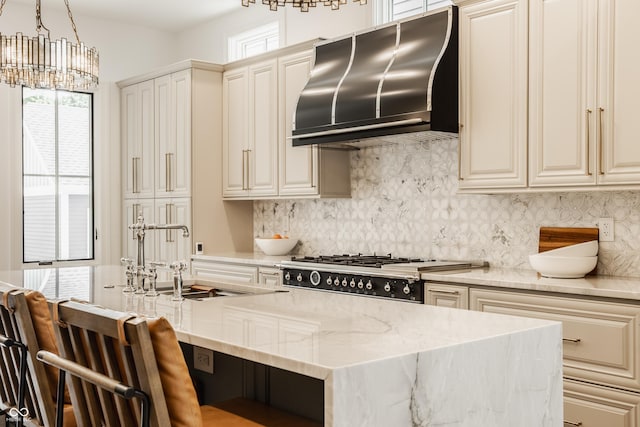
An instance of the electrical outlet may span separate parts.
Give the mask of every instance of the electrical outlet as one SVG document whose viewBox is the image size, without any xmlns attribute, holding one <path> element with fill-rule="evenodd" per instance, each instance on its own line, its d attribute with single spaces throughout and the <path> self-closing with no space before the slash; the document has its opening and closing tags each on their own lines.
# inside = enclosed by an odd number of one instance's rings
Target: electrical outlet
<svg viewBox="0 0 640 427">
<path fill-rule="evenodd" d="M 213 352 L 212 350 L 196 346 L 194 346 L 193 349 L 194 365 L 194 369 L 213 374 Z"/>
<path fill-rule="evenodd" d="M 599 236 L 599 240 L 602 242 L 609 242 L 614 241 L 614 222 L 613 218 L 601 218 L 598 220 Z"/>
</svg>

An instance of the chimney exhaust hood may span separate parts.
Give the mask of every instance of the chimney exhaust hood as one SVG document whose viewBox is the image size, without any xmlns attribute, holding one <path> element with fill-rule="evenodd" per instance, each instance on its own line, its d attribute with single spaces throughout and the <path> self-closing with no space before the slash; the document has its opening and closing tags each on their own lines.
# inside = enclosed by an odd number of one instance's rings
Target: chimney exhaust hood
<svg viewBox="0 0 640 427">
<path fill-rule="evenodd" d="M 387 135 L 425 131 L 458 132 L 458 22 L 457 7 L 449 6 L 420 16 L 343 38 L 321 43 L 315 46 L 315 64 L 307 84 L 300 95 L 293 120 L 292 140 L 294 146 L 318 144 L 333 146 L 367 146 L 366 141 L 359 140 Z"/>
</svg>

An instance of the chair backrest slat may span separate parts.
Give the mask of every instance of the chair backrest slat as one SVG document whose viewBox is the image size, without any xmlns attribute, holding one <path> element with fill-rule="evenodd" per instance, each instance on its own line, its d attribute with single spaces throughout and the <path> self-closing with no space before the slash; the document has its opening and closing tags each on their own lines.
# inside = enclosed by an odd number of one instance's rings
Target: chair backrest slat
<svg viewBox="0 0 640 427">
<path fill-rule="evenodd" d="M 131 386 L 141 389 L 149 396 L 151 403 L 151 425 L 156 426 L 170 425 L 169 416 L 146 320 L 139 318 L 133 318 L 125 322 L 122 313 L 73 301 L 69 301 L 52 308 L 58 311 L 58 317 L 63 325 L 55 325 L 54 328 L 61 344 L 60 352 L 62 357 Z M 79 425 L 139 425 L 140 420 L 139 400 L 126 401 L 73 376 L 70 386 L 73 406 Z"/>
<path fill-rule="evenodd" d="M 36 360 L 36 354 L 40 349 L 33 322 L 26 299 L 27 290 L 0 282 L 0 312 L 0 326 L 2 333 L 24 344 L 27 349 L 27 372 L 24 408 L 28 409 L 28 416 L 24 421 L 24 425 L 53 427 L 55 423 L 55 404 L 54 397 L 55 390 L 49 382 L 44 366 Z M 1 354 L 2 361 L 0 372 L 3 384 L 2 390 L 4 394 L 0 406 L 4 409 L 8 409 L 11 405 L 15 405 L 18 388 L 18 376 L 20 364 L 20 358 L 17 350 L 2 349 Z M 9 309 L 3 305 L 5 301 Z"/>
</svg>

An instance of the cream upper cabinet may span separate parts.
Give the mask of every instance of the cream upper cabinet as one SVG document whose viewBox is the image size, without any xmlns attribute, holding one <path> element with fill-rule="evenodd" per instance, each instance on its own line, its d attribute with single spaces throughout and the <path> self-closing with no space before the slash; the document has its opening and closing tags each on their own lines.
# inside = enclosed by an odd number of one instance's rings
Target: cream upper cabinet
<svg viewBox="0 0 640 427">
<path fill-rule="evenodd" d="M 223 79 L 223 173 L 224 197 L 250 197 L 277 196 L 278 143 L 277 98 L 277 60 L 272 60 L 225 72 Z"/>
<path fill-rule="evenodd" d="M 633 0 L 530 0 L 530 21 L 531 35 L 530 56 L 530 186 L 586 185 L 603 184 L 639 184 L 640 178 L 640 123 L 637 119 L 637 102 L 640 92 L 637 77 L 640 67 L 640 59 L 635 53 L 637 42 L 640 38 L 640 29 L 637 24 L 640 13 L 640 2 Z"/>
<path fill-rule="evenodd" d="M 155 93 L 155 144 L 156 148 L 155 161 L 155 197 L 186 197 L 190 196 L 191 171 L 191 70 L 184 70 L 154 79 Z"/>
<path fill-rule="evenodd" d="M 223 197 L 246 196 L 248 187 L 248 174 L 246 168 L 246 154 L 248 147 L 248 120 L 249 116 L 248 97 L 248 68 L 243 68 L 225 72 L 223 76 L 223 124 L 222 128 L 223 142 L 222 150 L 223 162 Z"/>
<path fill-rule="evenodd" d="M 596 184 L 596 142 L 595 125 L 599 114 L 596 110 L 597 0 L 530 0 L 530 182 L 530 186 L 585 185 Z"/>
<path fill-rule="evenodd" d="M 317 175 L 313 172 L 318 170 L 318 146 L 293 147 L 292 140 L 288 139 L 292 134 L 293 119 L 299 95 L 304 87 L 309 77 L 313 62 L 313 51 L 305 50 L 279 59 L 278 70 L 279 88 L 281 94 L 278 107 L 279 113 L 280 172 L 280 184 L 279 191 L 281 195 L 317 194 L 318 190 Z"/>
<path fill-rule="evenodd" d="M 640 74 L 640 56 L 637 52 L 640 35 L 640 2 L 636 0 L 601 0 L 598 5 L 598 24 L 599 28 L 598 51 L 600 55 L 598 63 L 599 67 L 598 103 L 595 107 L 598 144 L 599 161 L 597 171 L 599 184 L 640 184 L 640 120 L 638 120 L 638 103 L 640 99 L 640 84 L 637 79 Z"/>
<path fill-rule="evenodd" d="M 528 41 L 527 16 L 527 0 L 491 0 L 487 1 L 456 1 L 459 7 L 460 65 L 459 189 L 489 188 L 526 188 L 527 178 L 526 152 L 527 148 L 527 45 Z"/>
<path fill-rule="evenodd" d="M 121 94 L 121 117 L 123 165 L 123 193 L 125 198 L 151 198 L 154 194 L 154 88 L 153 81 L 147 81 L 123 88 Z"/>
<path fill-rule="evenodd" d="M 233 64 L 225 71 L 223 79 L 223 194 L 226 199 L 245 199 L 307 197 L 350 197 L 350 159 L 348 150 L 320 149 L 316 146 L 293 147 L 290 139 L 297 100 L 308 79 L 313 63 L 313 51 L 307 42 L 304 50 L 297 46 L 266 54 L 269 59 L 244 60 L 239 64 Z"/>
</svg>

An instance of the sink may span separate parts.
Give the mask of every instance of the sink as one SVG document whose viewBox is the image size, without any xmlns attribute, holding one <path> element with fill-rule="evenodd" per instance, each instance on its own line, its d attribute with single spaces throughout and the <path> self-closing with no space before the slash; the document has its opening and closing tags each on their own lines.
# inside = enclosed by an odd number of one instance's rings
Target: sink
<svg viewBox="0 0 640 427">
<path fill-rule="evenodd" d="M 220 288 L 201 289 L 203 288 L 193 289 L 185 287 L 182 292 L 182 296 L 186 299 L 201 300 L 212 298 L 221 297 L 232 296 L 247 295 L 251 295 L 254 293 L 246 292 L 242 292 L 219 289 Z M 173 290 L 171 289 L 158 291 L 160 294 L 173 295 Z"/>
</svg>

